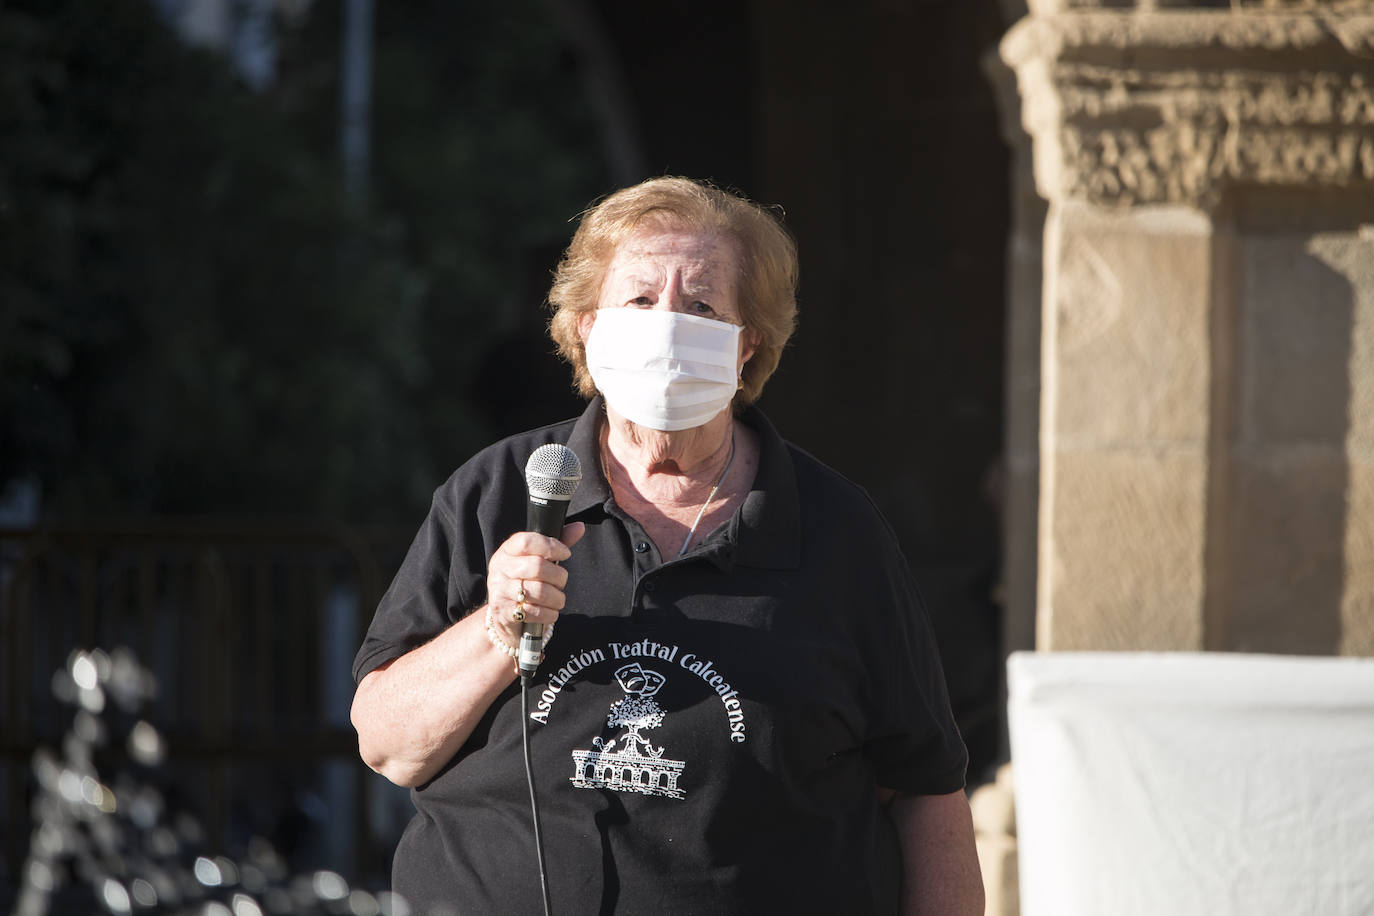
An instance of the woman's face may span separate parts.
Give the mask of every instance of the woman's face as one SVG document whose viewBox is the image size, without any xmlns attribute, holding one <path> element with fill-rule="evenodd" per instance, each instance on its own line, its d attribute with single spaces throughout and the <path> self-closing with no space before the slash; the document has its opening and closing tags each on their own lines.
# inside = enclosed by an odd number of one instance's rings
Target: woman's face
<svg viewBox="0 0 1374 916">
<path fill-rule="evenodd" d="M 598 308 L 637 308 L 679 312 L 741 325 L 738 291 L 739 264 L 735 245 L 731 240 L 715 234 L 702 234 L 660 226 L 648 226 L 635 231 L 618 247 L 607 269 L 598 300 Z M 752 356 L 757 346 L 757 335 L 747 328 L 740 336 L 740 368 Z M 585 344 L 594 321 L 595 311 L 581 315 L 579 330 Z"/>
</svg>

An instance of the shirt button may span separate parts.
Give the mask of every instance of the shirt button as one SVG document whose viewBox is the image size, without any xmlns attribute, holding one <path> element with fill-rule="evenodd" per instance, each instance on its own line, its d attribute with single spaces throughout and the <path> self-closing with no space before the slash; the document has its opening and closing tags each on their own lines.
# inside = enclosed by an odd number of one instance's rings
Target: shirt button
<svg viewBox="0 0 1374 916">
<path fill-rule="evenodd" d="M 643 591 L 651 593 L 656 589 L 656 583 L 652 581 L 647 581 L 643 583 Z"/>
<path fill-rule="evenodd" d="M 640 541 L 634 547 L 635 552 L 642 554 L 648 552 L 649 546 L 647 542 Z"/>
</svg>

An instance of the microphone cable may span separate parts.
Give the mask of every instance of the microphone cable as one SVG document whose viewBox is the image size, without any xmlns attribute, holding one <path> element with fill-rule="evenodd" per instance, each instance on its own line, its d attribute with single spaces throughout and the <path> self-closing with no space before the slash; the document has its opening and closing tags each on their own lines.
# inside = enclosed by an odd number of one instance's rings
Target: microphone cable
<svg viewBox="0 0 1374 916">
<path fill-rule="evenodd" d="M 523 755 L 529 791 L 538 868 L 545 916 L 553 916 L 544 855 L 540 815 L 536 794 L 530 746 L 529 705 L 529 688 L 532 676 L 522 672 L 520 676 L 521 710 Z"/>
</svg>

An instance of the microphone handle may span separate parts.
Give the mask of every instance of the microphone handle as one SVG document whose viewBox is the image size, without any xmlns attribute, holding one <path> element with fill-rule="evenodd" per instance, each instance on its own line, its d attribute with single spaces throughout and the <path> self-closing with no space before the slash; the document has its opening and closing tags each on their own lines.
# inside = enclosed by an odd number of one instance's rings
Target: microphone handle
<svg viewBox="0 0 1374 916">
<path fill-rule="evenodd" d="M 569 503 L 566 499 L 551 499 L 530 495 L 527 513 L 527 530 L 555 538 L 561 535 Z M 543 624 L 528 622 L 523 625 L 518 648 L 517 665 L 522 677 L 531 677 L 537 668 L 543 653 Z"/>
</svg>

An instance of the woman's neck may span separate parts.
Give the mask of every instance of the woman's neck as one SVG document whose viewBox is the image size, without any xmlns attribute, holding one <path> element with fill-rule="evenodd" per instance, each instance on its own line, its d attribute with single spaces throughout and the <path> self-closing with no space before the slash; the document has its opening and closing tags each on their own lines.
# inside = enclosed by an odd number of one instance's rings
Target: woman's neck
<svg viewBox="0 0 1374 916">
<path fill-rule="evenodd" d="M 717 483 L 730 458 L 733 426 L 732 412 L 727 409 L 704 425 L 683 431 L 667 432 L 650 429 L 631 422 L 607 407 L 607 421 L 603 438 L 606 473 L 613 486 L 628 484 L 640 498 L 660 506 L 699 505 L 707 492 Z"/>
</svg>

